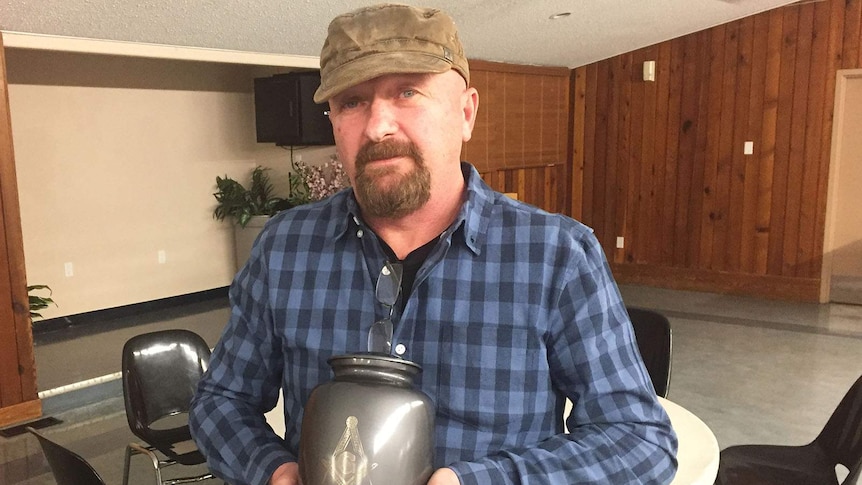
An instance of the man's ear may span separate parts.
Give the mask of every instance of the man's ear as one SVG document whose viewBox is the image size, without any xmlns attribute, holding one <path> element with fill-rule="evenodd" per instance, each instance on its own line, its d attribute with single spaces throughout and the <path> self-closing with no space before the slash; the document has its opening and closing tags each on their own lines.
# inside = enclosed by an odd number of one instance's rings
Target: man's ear
<svg viewBox="0 0 862 485">
<path fill-rule="evenodd" d="M 478 108 L 479 99 L 477 90 L 472 87 L 468 87 L 462 95 L 462 106 L 463 118 L 462 139 L 464 143 L 470 140 L 472 136 L 472 132 L 475 124 Z"/>
</svg>

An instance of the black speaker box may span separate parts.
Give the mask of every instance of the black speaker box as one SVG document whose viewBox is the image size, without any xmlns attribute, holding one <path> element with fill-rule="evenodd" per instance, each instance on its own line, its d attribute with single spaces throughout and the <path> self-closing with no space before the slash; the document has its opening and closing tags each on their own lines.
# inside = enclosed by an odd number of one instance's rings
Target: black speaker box
<svg viewBox="0 0 862 485">
<path fill-rule="evenodd" d="M 267 78 L 255 78 L 254 83 L 254 94 L 257 141 L 261 143 L 273 143 L 284 146 L 335 145 L 331 125 L 325 113 L 328 108 L 327 104 L 314 104 L 313 95 L 320 83 L 319 71 L 309 71 L 275 75 Z"/>
</svg>

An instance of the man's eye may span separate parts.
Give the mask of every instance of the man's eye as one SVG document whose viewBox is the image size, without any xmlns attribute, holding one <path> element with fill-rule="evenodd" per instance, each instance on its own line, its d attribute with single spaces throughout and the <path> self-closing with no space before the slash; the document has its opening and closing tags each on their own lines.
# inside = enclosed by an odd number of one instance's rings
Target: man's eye
<svg viewBox="0 0 862 485">
<path fill-rule="evenodd" d="M 408 89 L 404 91 L 403 90 L 402 96 L 406 98 L 408 98 L 413 97 L 416 93 L 416 91 L 412 89 Z"/>
<path fill-rule="evenodd" d="M 341 104 L 341 108 L 344 109 L 352 109 L 356 108 L 359 104 L 360 103 L 356 100 L 348 100 Z"/>
</svg>

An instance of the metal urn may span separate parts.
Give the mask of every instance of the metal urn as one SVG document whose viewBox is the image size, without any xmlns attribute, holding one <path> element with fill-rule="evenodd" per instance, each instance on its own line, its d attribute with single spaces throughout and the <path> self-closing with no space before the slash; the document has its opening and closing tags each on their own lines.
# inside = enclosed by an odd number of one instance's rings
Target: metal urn
<svg viewBox="0 0 862 485">
<path fill-rule="evenodd" d="M 425 485 L 433 472 L 434 434 L 434 406 L 429 397 L 414 387 L 414 377 L 421 372 L 421 367 L 413 362 L 381 354 L 360 354 L 333 356 L 327 361 L 334 371 L 334 379 L 318 386 L 312 392 L 305 409 L 300 440 L 299 471 L 303 485 Z"/>
</svg>

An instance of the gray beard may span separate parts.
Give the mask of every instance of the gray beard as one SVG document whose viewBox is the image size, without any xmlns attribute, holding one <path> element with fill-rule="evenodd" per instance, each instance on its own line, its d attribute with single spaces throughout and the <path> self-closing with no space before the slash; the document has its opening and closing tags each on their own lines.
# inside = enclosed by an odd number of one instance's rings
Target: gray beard
<svg viewBox="0 0 862 485">
<path fill-rule="evenodd" d="M 357 155 L 356 165 L 357 171 L 354 187 L 364 215 L 372 217 L 397 219 L 418 211 L 430 198 L 431 176 L 421 155 L 412 143 L 384 142 L 365 145 Z M 394 169 L 367 169 L 371 161 L 400 156 L 410 157 L 414 164 L 413 170 L 403 175 L 395 175 L 398 180 L 391 180 L 384 186 L 383 179 L 393 176 Z"/>
</svg>

